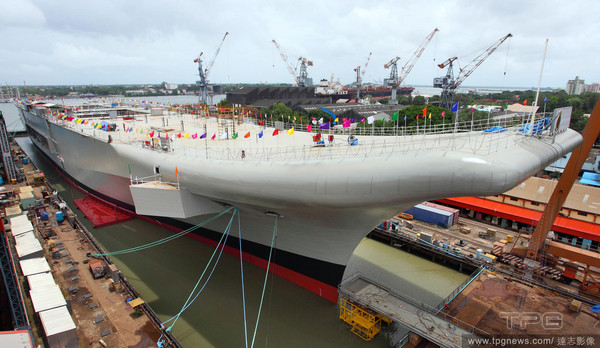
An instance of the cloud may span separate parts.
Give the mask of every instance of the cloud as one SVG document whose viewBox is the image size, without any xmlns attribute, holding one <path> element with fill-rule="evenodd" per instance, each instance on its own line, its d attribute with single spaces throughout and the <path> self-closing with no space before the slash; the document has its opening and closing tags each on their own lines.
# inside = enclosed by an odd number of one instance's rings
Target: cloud
<svg viewBox="0 0 600 348">
<path fill-rule="evenodd" d="M 514 35 L 474 71 L 464 82 L 464 86 L 531 86 L 537 83 L 544 41 L 550 39 L 543 81 L 547 85 L 561 87 L 577 74 L 588 82 L 600 81 L 600 75 L 592 58 L 599 52 L 593 43 L 600 41 L 600 23 L 594 16 L 600 8 L 600 2 L 585 0 L 570 5 L 554 0 L 542 3 L 508 0 L 500 2 L 485 1 L 475 4 L 467 0 L 404 2 L 389 0 L 365 3 L 357 0 L 307 1 L 300 3 L 290 0 L 197 2 L 193 0 L 126 2 L 114 0 L 92 3 L 72 0 L 24 1 L 5 0 L 0 3 L 0 35 L 4 38 L 0 50 L 0 64 L 6 82 L 16 84 L 25 80 L 40 84 L 155 83 L 162 81 L 193 83 L 197 78 L 197 67 L 192 61 L 201 51 L 211 60 L 225 32 L 230 32 L 208 78 L 215 82 L 276 82 L 293 83 L 293 78 L 270 40 L 276 39 L 294 67 L 299 56 L 315 61 L 308 71 L 315 82 L 333 74 L 345 84 L 355 80 L 354 67 L 364 65 L 370 51 L 372 56 L 365 74 L 366 82 L 379 82 L 390 73 L 382 66 L 395 56 L 400 56 L 399 68 L 405 64 L 426 36 L 436 27 L 440 29 L 404 82 L 413 85 L 431 85 L 433 78 L 446 73 L 436 65 L 453 56 L 459 57 L 458 66 L 462 67 L 510 31 Z M 41 68 L 34 72 L 33 65 Z"/>
</svg>

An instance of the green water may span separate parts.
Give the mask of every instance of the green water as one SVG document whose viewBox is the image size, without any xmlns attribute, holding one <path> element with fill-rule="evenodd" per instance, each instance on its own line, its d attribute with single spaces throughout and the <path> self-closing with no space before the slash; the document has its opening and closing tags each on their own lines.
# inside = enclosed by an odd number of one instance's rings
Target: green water
<svg viewBox="0 0 600 348">
<path fill-rule="evenodd" d="M 254 347 L 389 347 L 388 340 L 381 334 L 371 342 L 366 342 L 353 334 L 337 317 L 337 306 L 298 286 L 277 276 L 269 275 Z M 131 283 L 162 320 L 170 318 L 180 310 L 205 267 L 214 249 L 190 238 L 179 238 L 169 243 L 139 252 L 110 257 Z M 245 347 L 242 289 L 239 258 L 223 253 L 214 273 L 201 294 L 189 309 L 184 312 L 172 330 L 184 347 Z M 359 246 L 351 259 L 350 272 L 361 271 L 392 282 L 394 287 L 413 296 L 423 296 L 425 301 L 435 302 L 444 297 L 465 279 L 465 275 L 373 241 L 365 239 Z M 138 219 L 96 229 L 76 210 L 77 215 L 106 251 L 116 251 L 151 242 L 169 236 L 172 232 Z M 244 262 L 244 282 L 246 293 L 246 302 L 248 345 L 252 342 L 265 274 L 264 270 Z M 82 194 L 60 177 L 28 139 L 22 138 L 18 142 L 34 163 L 45 172 L 47 178 L 72 208 L 72 199 L 81 198 Z"/>
</svg>

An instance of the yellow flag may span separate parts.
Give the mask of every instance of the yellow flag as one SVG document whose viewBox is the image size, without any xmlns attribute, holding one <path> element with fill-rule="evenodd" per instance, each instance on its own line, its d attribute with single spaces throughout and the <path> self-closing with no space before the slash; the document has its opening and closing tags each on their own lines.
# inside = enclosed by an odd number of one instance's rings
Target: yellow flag
<svg viewBox="0 0 600 348">
<path fill-rule="evenodd" d="M 338 122 L 338 118 L 336 117 L 334 121 L 334 122 Z"/>
<path fill-rule="evenodd" d="M 189 137 L 189 133 L 186 133 L 183 137 L 186 139 L 190 138 Z"/>
<path fill-rule="evenodd" d="M 287 131 L 287 132 L 290 136 L 294 134 L 294 129 L 293 127 L 288 130 Z"/>
<path fill-rule="evenodd" d="M 431 119 L 431 115 L 433 114 L 429 113 L 429 119 Z"/>
</svg>

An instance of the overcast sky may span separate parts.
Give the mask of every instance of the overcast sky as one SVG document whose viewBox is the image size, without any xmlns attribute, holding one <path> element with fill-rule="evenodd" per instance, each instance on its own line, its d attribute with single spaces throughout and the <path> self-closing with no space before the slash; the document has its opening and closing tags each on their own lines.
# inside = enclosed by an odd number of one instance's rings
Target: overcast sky
<svg viewBox="0 0 600 348">
<path fill-rule="evenodd" d="M 408 85 L 430 85 L 433 78 L 446 73 L 436 65 L 453 56 L 458 56 L 458 66 L 465 66 L 488 47 L 510 32 L 515 36 L 505 42 L 464 81 L 463 86 L 537 87 L 546 37 L 549 41 L 541 86 L 564 88 L 566 82 L 577 75 L 587 83 L 600 82 L 598 63 L 600 50 L 600 1 L 519 1 L 509 0 L 487 1 L 364 1 L 341 0 L 295 1 L 282 0 L 264 1 L 151 0 L 147 1 L 108 0 L 98 1 L 66 0 L 0 0 L 0 84 L 15 85 L 99 84 L 158 83 L 165 81 L 175 83 L 194 83 L 199 72 L 193 61 L 201 51 L 211 61 L 225 32 L 230 32 L 209 75 L 209 81 L 216 83 L 294 82 L 271 40 L 276 39 L 295 67 L 298 57 L 306 57 L 315 62 L 308 72 L 315 82 L 332 75 L 346 85 L 355 79 L 354 68 L 365 63 L 370 51 L 372 56 L 364 78 L 365 82 L 381 82 L 390 72 L 383 67 L 392 57 L 401 56 L 399 69 L 434 28 L 440 29 L 404 82 Z"/>
</svg>

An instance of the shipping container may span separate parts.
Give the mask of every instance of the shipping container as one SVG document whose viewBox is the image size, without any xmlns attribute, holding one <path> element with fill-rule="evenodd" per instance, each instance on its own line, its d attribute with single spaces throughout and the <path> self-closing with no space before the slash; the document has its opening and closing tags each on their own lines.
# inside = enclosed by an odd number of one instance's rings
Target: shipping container
<svg viewBox="0 0 600 348">
<path fill-rule="evenodd" d="M 451 225 L 454 225 L 458 223 L 459 219 L 460 212 L 459 209 L 452 208 L 444 205 L 438 204 L 431 202 L 427 202 L 428 201 L 421 203 L 421 204 L 435 208 L 442 210 L 444 210 L 452 213 L 453 215 Z"/>
<path fill-rule="evenodd" d="M 442 227 L 447 228 L 452 225 L 453 214 L 447 211 L 435 208 L 420 204 L 419 204 L 405 211 L 405 213 L 411 214 L 415 219 L 421 221 L 437 225 Z"/>
</svg>

